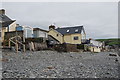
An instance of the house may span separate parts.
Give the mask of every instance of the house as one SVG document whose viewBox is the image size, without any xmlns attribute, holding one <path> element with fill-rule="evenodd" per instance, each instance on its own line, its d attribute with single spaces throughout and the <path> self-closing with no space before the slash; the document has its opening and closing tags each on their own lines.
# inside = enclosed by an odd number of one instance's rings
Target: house
<svg viewBox="0 0 120 80">
<path fill-rule="evenodd" d="M 27 38 L 33 38 L 33 28 L 29 26 L 23 26 L 24 37 Z"/>
<path fill-rule="evenodd" d="M 97 41 L 93 39 L 89 39 L 89 43 L 86 45 L 88 46 L 90 51 L 93 52 L 101 52 L 103 49 L 105 47 L 103 42 Z"/>
<path fill-rule="evenodd" d="M 26 38 L 33 38 L 33 28 L 29 26 L 20 26 L 18 23 L 15 29 L 15 31 L 13 31 L 5 32 L 5 35 L 7 35 L 3 38 L 8 39 L 12 37 L 18 36 Z"/>
<path fill-rule="evenodd" d="M 33 28 L 33 34 L 34 38 L 40 38 L 38 37 L 48 38 L 48 32 L 49 31 L 38 28 Z"/>
<path fill-rule="evenodd" d="M 100 48 L 104 45 L 103 44 L 102 42 L 91 39 L 90 40 L 90 44 L 91 44 Z"/>
<path fill-rule="evenodd" d="M 15 26 L 16 26 L 15 20 L 11 20 L 8 16 L 5 15 L 5 11 L 6 10 L 2 9 L 0 11 L 0 28 L 1 34 L 1 38 L 0 42 L 3 42 L 4 38 L 5 32 L 14 31 L 15 30 Z"/>
<path fill-rule="evenodd" d="M 60 28 L 56 28 L 54 27 L 56 26 L 53 25 L 49 26 L 49 34 L 48 32 L 49 38 L 48 36 L 49 40 L 51 40 L 55 42 L 53 43 L 58 43 L 62 44 L 62 43 L 77 44 L 81 44 L 83 40 L 87 39 L 86 38 L 86 34 L 83 26 L 79 26 L 69 27 Z"/>
<path fill-rule="evenodd" d="M 23 30 L 23 26 L 22 26 L 18 24 L 16 24 L 16 31 L 22 31 Z"/>
</svg>

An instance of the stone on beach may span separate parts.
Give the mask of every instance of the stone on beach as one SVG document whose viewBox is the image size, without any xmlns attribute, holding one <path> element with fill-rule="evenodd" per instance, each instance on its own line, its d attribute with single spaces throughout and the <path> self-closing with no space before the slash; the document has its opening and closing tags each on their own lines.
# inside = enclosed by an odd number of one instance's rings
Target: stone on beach
<svg viewBox="0 0 120 80">
<path fill-rule="evenodd" d="M 117 61 L 119 57 L 115 56 L 110 56 L 108 55 L 112 53 L 110 52 L 102 52 L 94 54 L 95 53 L 85 52 L 81 52 L 83 53 L 77 52 L 70 52 L 64 53 L 66 52 L 58 53 L 60 52 L 45 50 L 47 51 L 40 51 L 32 52 L 28 51 L 24 54 L 20 53 L 16 54 L 16 53 L 9 51 L 8 53 L 7 51 L 2 53 L 2 55 L 3 59 L 7 59 L 5 61 L 3 60 L 2 62 L 3 66 L 2 73 L 4 78 L 106 78 L 104 77 L 111 78 L 117 78 L 119 74 L 118 71 L 118 62 L 120 61 Z M 10 55 L 5 55 L 8 54 Z"/>
</svg>

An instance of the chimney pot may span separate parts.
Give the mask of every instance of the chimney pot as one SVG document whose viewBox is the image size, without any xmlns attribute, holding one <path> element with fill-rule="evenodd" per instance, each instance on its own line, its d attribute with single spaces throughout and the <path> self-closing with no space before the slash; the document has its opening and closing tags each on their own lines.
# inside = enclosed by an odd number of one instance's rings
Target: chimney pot
<svg viewBox="0 0 120 80">
<path fill-rule="evenodd" d="M 5 10 L 3 9 L 1 9 L 0 12 L 0 14 L 5 14 Z"/>
<path fill-rule="evenodd" d="M 55 26 L 54 25 L 50 25 L 49 28 L 49 29 L 53 28 L 51 29 L 55 29 Z"/>
</svg>

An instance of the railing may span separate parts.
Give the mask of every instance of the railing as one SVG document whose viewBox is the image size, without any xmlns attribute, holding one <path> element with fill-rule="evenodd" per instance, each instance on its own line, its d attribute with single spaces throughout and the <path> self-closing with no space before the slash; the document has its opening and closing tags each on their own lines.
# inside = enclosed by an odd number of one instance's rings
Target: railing
<svg viewBox="0 0 120 80">
<path fill-rule="evenodd" d="M 18 52 L 18 49 L 19 45 L 17 44 L 21 44 L 23 46 L 23 50 L 25 53 L 25 44 L 24 44 L 16 39 L 18 38 L 22 39 L 20 36 L 16 36 L 9 39 L 9 49 L 11 46 L 11 41 L 14 45 L 15 43 L 16 48 L 16 52 Z M 15 39 L 15 41 L 12 40 Z"/>
</svg>

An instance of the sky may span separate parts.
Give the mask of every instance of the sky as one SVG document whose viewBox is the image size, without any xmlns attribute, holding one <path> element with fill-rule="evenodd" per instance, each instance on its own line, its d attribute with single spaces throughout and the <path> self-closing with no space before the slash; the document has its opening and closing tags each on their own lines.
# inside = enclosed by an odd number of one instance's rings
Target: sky
<svg viewBox="0 0 120 80">
<path fill-rule="evenodd" d="M 34 27 L 38 27 L 43 29 L 48 30 L 48 26 L 52 24 L 55 24 L 56 27 L 71 27 L 81 25 L 83 25 L 85 29 L 87 36 L 87 38 L 96 38 L 94 39 L 101 38 L 117 38 L 118 36 L 118 3 L 116 2 L 3 2 L 0 7 L 5 9 L 6 11 L 6 15 L 10 17 L 11 19 L 15 19 L 17 23 L 24 26 L 25 25 Z"/>
</svg>

